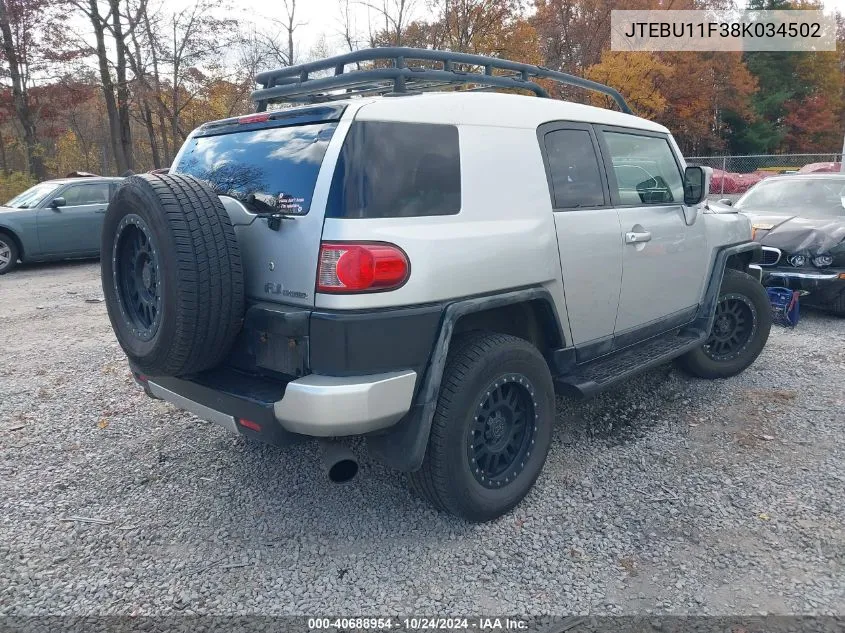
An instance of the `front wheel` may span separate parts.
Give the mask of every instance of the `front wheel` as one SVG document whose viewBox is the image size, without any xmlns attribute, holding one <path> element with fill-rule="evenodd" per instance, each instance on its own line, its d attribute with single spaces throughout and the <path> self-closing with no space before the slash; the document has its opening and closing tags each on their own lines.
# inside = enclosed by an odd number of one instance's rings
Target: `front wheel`
<svg viewBox="0 0 845 633">
<path fill-rule="evenodd" d="M 544 464 L 549 449 L 555 412 L 554 388 L 548 366 L 539 351 L 532 344 L 516 337 L 494 333 L 474 332 L 456 338 L 449 352 L 423 465 L 420 470 L 410 475 L 411 485 L 426 499 L 438 508 L 471 521 L 488 521 L 503 515 L 519 503 L 532 487 Z"/>
<path fill-rule="evenodd" d="M 771 327 L 771 306 L 766 291 L 760 283 L 748 274 L 728 268 L 725 273 L 710 335 L 704 345 L 681 356 L 677 362 L 680 368 L 695 376 L 712 379 L 730 377 L 742 372 L 756 360 L 766 343 Z"/>
<path fill-rule="evenodd" d="M 845 317 L 845 290 L 842 290 L 837 297 L 833 300 L 827 305 L 822 307 L 828 310 L 834 314 L 840 316 Z"/>
</svg>

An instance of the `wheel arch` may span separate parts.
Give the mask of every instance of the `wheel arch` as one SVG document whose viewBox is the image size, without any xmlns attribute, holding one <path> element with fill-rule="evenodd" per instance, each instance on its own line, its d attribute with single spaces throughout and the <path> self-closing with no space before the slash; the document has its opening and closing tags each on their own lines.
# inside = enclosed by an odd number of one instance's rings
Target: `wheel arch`
<svg viewBox="0 0 845 633">
<path fill-rule="evenodd" d="M 491 329 L 497 332 L 517 336 L 537 345 L 534 341 L 545 341 L 547 349 L 541 349 L 548 362 L 552 351 L 565 345 L 565 338 L 554 302 L 549 291 L 542 287 L 530 287 L 497 294 L 465 299 L 448 304 L 444 310 L 438 336 L 415 400 L 408 414 L 388 431 L 367 437 L 368 450 L 381 461 L 390 467 L 407 472 L 415 471 L 422 465 L 441 382 L 452 339 L 456 334 L 479 329 L 487 329 L 504 326 L 523 333 Z M 513 323 L 516 315 L 526 316 L 526 324 Z"/>
<path fill-rule="evenodd" d="M 0 225 L 0 233 L 9 236 L 13 240 L 18 251 L 19 260 L 24 261 L 25 251 L 23 242 L 17 234 L 13 229 L 5 225 Z"/>
<path fill-rule="evenodd" d="M 458 316 L 453 331 L 453 335 L 475 330 L 482 330 L 512 335 L 530 342 L 542 352 L 563 347 L 563 339 L 559 322 L 553 307 L 549 301 L 541 299 L 527 299 L 493 307 L 484 307 Z"/>
<path fill-rule="evenodd" d="M 749 264 L 760 260 L 762 246 L 756 242 L 744 242 L 736 244 L 728 245 L 719 248 L 716 253 L 708 282 L 693 326 L 707 332 L 711 330 L 716 306 L 724 276 L 725 270 L 730 268 L 742 272 L 747 272 Z"/>
<path fill-rule="evenodd" d="M 738 252 L 729 255 L 726 260 L 725 267 L 747 273 L 749 265 L 758 261 L 761 252 L 761 248 Z"/>
</svg>

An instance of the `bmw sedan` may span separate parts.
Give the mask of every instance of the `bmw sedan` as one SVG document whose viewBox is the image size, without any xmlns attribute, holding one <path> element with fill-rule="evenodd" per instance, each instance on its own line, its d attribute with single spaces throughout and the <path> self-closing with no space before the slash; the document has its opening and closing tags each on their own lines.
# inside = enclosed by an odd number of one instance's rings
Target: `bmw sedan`
<svg viewBox="0 0 845 633">
<path fill-rule="evenodd" d="M 108 177 L 86 177 L 61 179 L 42 182 L 23 192 L 0 207 L 0 275 L 11 271 L 19 262 L 42 261 L 99 256 L 100 250 L 100 236 L 106 207 L 123 178 Z"/>
<path fill-rule="evenodd" d="M 804 303 L 845 316 L 845 173 L 822 173 L 818 174 L 796 174 L 769 178 L 757 184 L 732 206 L 750 217 L 755 239 L 763 245 L 763 260 L 760 264 L 764 272 L 764 285 L 785 287 L 806 293 Z M 731 203 L 725 200 L 710 207 Z"/>
</svg>

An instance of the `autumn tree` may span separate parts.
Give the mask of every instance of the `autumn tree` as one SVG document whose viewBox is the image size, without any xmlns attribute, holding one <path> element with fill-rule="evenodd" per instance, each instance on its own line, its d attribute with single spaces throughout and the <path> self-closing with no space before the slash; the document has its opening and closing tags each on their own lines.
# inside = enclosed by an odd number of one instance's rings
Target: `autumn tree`
<svg viewBox="0 0 845 633">
<path fill-rule="evenodd" d="M 750 101 L 757 90 L 757 83 L 744 64 L 739 53 L 721 52 L 702 52 L 696 53 L 675 52 L 662 54 L 661 59 L 674 70 L 674 80 L 666 84 L 664 92 L 667 102 L 667 110 L 657 119 L 671 129 L 684 153 L 698 155 L 725 151 L 731 149 L 737 131 L 734 126 L 735 120 L 752 121 L 756 117 Z"/>
<path fill-rule="evenodd" d="M 105 103 L 110 132 L 110 143 L 118 172 L 122 173 L 134 169 L 133 142 L 130 121 L 129 85 L 128 80 L 127 33 L 135 29 L 140 18 L 139 11 L 133 15 L 123 15 L 121 11 L 120 0 L 107 0 L 104 5 L 98 0 L 70 0 L 71 5 L 88 19 L 92 27 L 95 43 L 93 53 L 97 60 L 101 85 Z M 114 61 L 110 57 L 110 50 L 116 51 Z M 115 78 L 111 73 L 112 66 L 115 71 Z"/>
<path fill-rule="evenodd" d="M 5 64 L 5 69 L 10 79 L 14 108 L 22 133 L 29 173 L 40 180 L 46 175 L 43 159 L 43 153 L 39 144 L 37 126 L 37 108 L 30 96 L 35 74 L 45 69 L 43 67 L 50 54 L 44 47 L 43 38 L 51 20 L 55 17 L 53 9 L 46 0 L 0 0 L 0 36 L 2 36 L 2 52 Z"/>
<path fill-rule="evenodd" d="M 375 29 L 371 20 L 370 26 L 370 37 L 371 45 L 377 45 L 401 46 L 406 45 L 403 39 L 406 27 L 412 19 L 416 4 L 416 0 L 364 0 L 359 3 L 372 11 L 375 16 Z"/>
<path fill-rule="evenodd" d="M 609 47 L 612 0 L 535 0 L 535 11 L 532 22 L 537 32 L 540 51 L 543 57 L 544 65 L 555 70 L 583 76 L 588 68 L 602 62 L 602 55 Z"/>
<path fill-rule="evenodd" d="M 663 61 L 655 54 L 647 52 L 618 52 L 606 51 L 598 64 L 590 66 L 585 74 L 588 79 L 614 87 L 622 93 L 628 103 L 638 115 L 647 118 L 657 118 L 667 110 L 668 102 L 665 93 L 674 78 L 674 69 Z M 598 94 L 590 94 L 591 102 L 609 108 L 614 106 L 610 97 Z"/>
<path fill-rule="evenodd" d="M 836 108 L 824 95 L 817 94 L 798 101 L 793 101 L 785 103 L 786 115 L 783 122 L 783 127 L 787 130 L 784 136 L 783 149 L 788 152 L 800 153 L 827 152 L 838 149 L 843 133 Z"/>
</svg>

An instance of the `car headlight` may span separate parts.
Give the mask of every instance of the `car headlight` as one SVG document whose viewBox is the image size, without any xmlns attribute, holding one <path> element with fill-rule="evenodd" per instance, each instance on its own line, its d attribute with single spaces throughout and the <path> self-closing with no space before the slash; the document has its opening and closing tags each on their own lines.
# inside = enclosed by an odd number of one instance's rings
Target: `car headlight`
<svg viewBox="0 0 845 633">
<path fill-rule="evenodd" d="M 812 260 L 813 265 L 820 268 L 825 267 L 832 265 L 834 258 L 830 255 L 827 254 L 814 257 Z"/>
<path fill-rule="evenodd" d="M 787 260 L 789 264 L 795 267 L 803 267 L 807 262 L 807 257 L 803 255 L 797 254 L 789 256 Z"/>
</svg>

